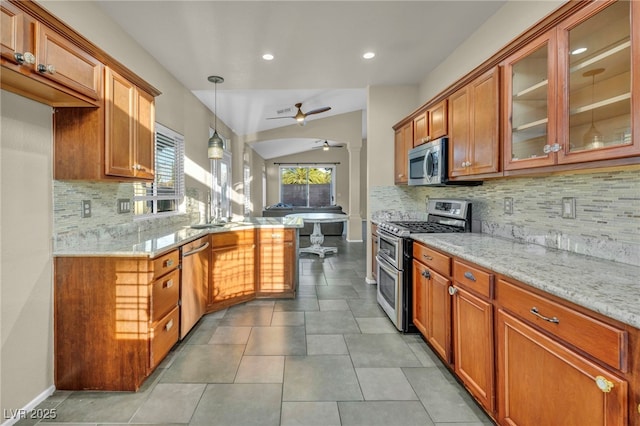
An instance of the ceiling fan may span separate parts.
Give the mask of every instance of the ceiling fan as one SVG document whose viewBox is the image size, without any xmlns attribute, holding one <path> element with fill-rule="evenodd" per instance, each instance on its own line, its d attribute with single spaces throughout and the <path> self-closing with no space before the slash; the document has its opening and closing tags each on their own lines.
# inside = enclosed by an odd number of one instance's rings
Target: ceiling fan
<svg viewBox="0 0 640 426">
<path fill-rule="evenodd" d="M 331 107 L 323 107 L 312 110 L 305 113 L 301 110 L 302 103 L 296 103 L 295 106 L 297 109 L 297 113 L 293 116 L 273 117 L 269 117 L 266 119 L 272 119 L 291 118 L 295 119 L 300 125 L 304 125 L 306 117 L 313 114 L 323 113 L 331 109 Z"/>
<path fill-rule="evenodd" d="M 312 148 L 315 149 L 321 149 L 324 151 L 329 151 L 331 147 L 332 148 L 341 148 L 345 146 L 344 144 L 329 144 L 327 140 L 325 140 L 323 144 L 320 146 Z M 320 140 L 319 140 L 315 142 L 317 143 L 322 141 Z"/>
</svg>

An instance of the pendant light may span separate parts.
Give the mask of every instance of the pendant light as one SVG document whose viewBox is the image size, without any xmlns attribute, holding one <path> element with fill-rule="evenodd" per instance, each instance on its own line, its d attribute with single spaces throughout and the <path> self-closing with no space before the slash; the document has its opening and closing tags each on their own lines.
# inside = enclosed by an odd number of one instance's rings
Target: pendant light
<svg viewBox="0 0 640 426">
<path fill-rule="evenodd" d="M 223 157 L 224 149 L 224 143 L 221 137 L 217 134 L 217 84 L 224 82 L 223 78 L 219 76 L 209 76 L 208 79 L 210 82 L 214 83 L 214 117 L 215 121 L 214 128 L 214 133 L 211 137 L 208 142 L 208 159 L 220 159 Z"/>
<path fill-rule="evenodd" d="M 588 131 L 584 134 L 583 139 L 583 143 L 585 147 L 591 149 L 600 148 L 604 145 L 603 140 L 603 136 L 601 132 L 597 130 L 594 124 L 594 109 L 593 104 L 594 100 L 594 96 L 595 76 L 605 71 L 605 68 L 597 68 L 584 72 L 583 75 L 585 77 L 592 77 L 591 94 L 591 125 Z"/>
</svg>

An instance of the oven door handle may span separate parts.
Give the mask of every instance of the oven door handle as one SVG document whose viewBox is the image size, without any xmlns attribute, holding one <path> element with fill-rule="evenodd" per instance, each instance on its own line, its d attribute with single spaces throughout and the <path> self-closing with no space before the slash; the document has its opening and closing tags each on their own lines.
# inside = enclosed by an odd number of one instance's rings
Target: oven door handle
<svg viewBox="0 0 640 426">
<path fill-rule="evenodd" d="M 394 268 L 391 266 L 389 264 L 385 259 L 380 257 L 381 256 L 376 256 L 376 259 L 379 267 L 385 270 L 389 275 L 393 276 L 397 276 L 399 272 L 399 271 Z"/>
<path fill-rule="evenodd" d="M 393 236 L 393 235 L 386 233 L 382 232 L 379 230 L 377 230 L 376 233 L 378 237 L 383 239 L 395 245 L 397 245 L 402 239 L 403 238 Z"/>
</svg>

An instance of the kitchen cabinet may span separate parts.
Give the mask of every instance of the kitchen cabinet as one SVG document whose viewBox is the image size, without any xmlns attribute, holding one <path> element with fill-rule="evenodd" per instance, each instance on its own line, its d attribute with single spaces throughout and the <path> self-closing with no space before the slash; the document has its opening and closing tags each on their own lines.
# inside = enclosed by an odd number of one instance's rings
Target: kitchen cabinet
<svg viewBox="0 0 640 426">
<path fill-rule="evenodd" d="M 401 127 L 395 130 L 395 141 L 394 156 L 395 160 L 394 173 L 394 181 L 396 185 L 407 184 L 408 180 L 408 151 L 413 148 L 413 122 L 406 123 Z"/>
<path fill-rule="evenodd" d="M 154 123 L 155 119 L 154 108 L 154 100 L 152 96 L 142 91 L 129 81 L 108 67 L 105 74 L 105 117 L 106 127 L 105 132 L 106 168 L 105 173 L 108 175 L 152 180 L 154 176 Z"/>
<path fill-rule="evenodd" d="M 447 114 L 447 100 L 444 100 L 434 105 L 429 107 L 424 111 L 418 114 L 413 120 L 413 136 L 414 138 L 413 147 L 447 135 L 447 125 L 448 121 Z"/>
<path fill-rule="evenodd" d="M 206 312 L 209 290 L 209 281 L 210 275 L 209 260 L 211 255 L 210 242 L 210 237 L 206 236 L 184 245 L 180 248 L 181 258 L 180 305 L 181 305 L 180 320 L 180 339 L 183 339 Z"/>
<path fill-rule="evenodd" d="M 295 230 L 291 229 L 277 228 L 262 228 L 257 230 L 258 240 L 258 282 L 257 297 L 295 297 L 296 284 L 295 280 L 297 263 Z"/>
<path fill-rule="evenodd" d="M 101 108 L 56 108 L 54 115 L 54 178 L 61 180 L 126 180 L 149 181 L 154 179 L 155 138 L 154 134 L 155 118 L 154 96 L 160 93 L 150 87 L 142 88 L 120 73 L 108 67 L 105 70 L 105 95 Z"/>
<path fill-rule="evenodd" d="M 488 412 L 493 413 L 495 408 L 495 399 L 493 321 L 493 306 L 491 300 L 493 281 L 493 274 L 456 259 L 453 264 L 453 284 L 448 291 L 453 296 L 453 318 L 452 322 L 453 336 L 454 371 L 476 399 Z"/>
<path fill-rule="evenodd" d="M 634 65 L 640 62 L 638 27 L 630 24 L 640 22 L 640 6 L 634 2 L 610 1 L 594 3 L 576 13 L 505 60 L 504 65 L 505 116 L 504 121 L 504 170 L 510 170 L 560 164 L 576 163 L 638 155 L 640 151 L 640 143 L 632 135 L 640 120 L 631 113 L 640 107 L 638 96 L 632 96 L 632 87 L 637 87 L 640 78 Z"/>
<path fill-rule="evenodd" d="M 165 356 L 178 340 L 179 330 L 179 250 L 173 250 L 156 258 L 108 256 L 102 257 L 58 257 L 54 259 L 54 338 L 55 386 L 61 390 L 90 390 L 135 391 Z"/>
<path fill-rule="evenodd" d="M 423 335 L 427 341 L 436 352 L 447 364 L 451 364 L 452 356 L 451 334 L 452 304 L 449 289 L 451 284 L 450 273 L 450 258 L 427 247 L 414 243 L 413 250 L 413 322 L 416 327 Z"/>
<path fill-rule="evenodd" d="M 98 106 L 102 91 L 102 74 L 103 64 L 86 50 L 73 43 L 51 26 L 34 18 L 15 4 L 3 1 L 1 5 L 2 30 L 1 34 L 2 80 L 2 88 L 44 103 L 54 106 Z"/>
<path fill-rule="evenodd" d="M 499 68 L 495 67 L 460 89 L 450 96 L 448 102 L 449 147 L 448 152 L 449 178 L 493 173 L 500 171 L 499 108 Z"/>
<path fill-rule="evenodd" d="M 211 260 L 211 283 L 207 311 L 213 311 L 256 298 L 256 265 L 254 229 L 211 234 L 212 253 Z"/>
<path fill-rule="evenodd" d="M 503 310 L 499 310 L 497 322 L 499 385 L 499 423 L 519 426 L 548 424 L 603 425 L 627 425 L 627 382 L 576 352 L 538 331 L 527 323 Z"/>
</svg>

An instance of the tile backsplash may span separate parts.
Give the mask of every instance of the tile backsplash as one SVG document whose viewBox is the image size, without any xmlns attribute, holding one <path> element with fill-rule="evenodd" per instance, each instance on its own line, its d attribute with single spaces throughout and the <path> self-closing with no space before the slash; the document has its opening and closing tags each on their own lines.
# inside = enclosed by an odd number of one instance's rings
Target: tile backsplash
<svg viewBox="0 0 640 426">
<path fill-rule="evenodd" d="M 186 213 L 159 218 L 134 220 L 133 207 L 129 213 L 117 213 L 117 199 L 132 199 L 134 194 L 133 183 L 109 182 L 63 181 L 54 180 L 53 184 L 54 220 L 53 226 L 54 236 L 54 249 L 62 249 L 79 244 L 113 238 L 133 233 L 138 233 L 160 227 L 170 227 L 189 224 L 199 221 L 204 209 L 206 195 L 193 188 L 187 188 L 185 201 Z M 81 214 L 81 206 L 82 200 L 90 200 L 92 205 L 91 217 L 83 218 Z"/>
<path fill-rule="evenodd" d="M 635 265 L 640 265 L 640 171 L 634 170 L 594 173 L 505 179 L 486 181 L 480 187 L 427 187 L 383 186 L 370 188 L 369 208 L 375 221 L 399 217 L 420 219 L 425 217 L 425 198 L 462 198 L 471 200 L 473 204 L 473 220 L 483 233 Z M 573 197 L 576 201 L 576 217 L 572 219 L 562 218 L 562 201 L 563 197 Z M 513 214 L 504 213 L 504 200 L 507 196 L 513 199 Z M 388 206 L 401 206 L 390 210 Z"/>
</svg>

